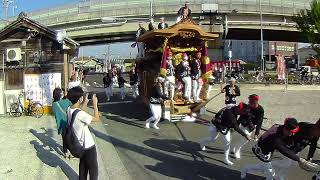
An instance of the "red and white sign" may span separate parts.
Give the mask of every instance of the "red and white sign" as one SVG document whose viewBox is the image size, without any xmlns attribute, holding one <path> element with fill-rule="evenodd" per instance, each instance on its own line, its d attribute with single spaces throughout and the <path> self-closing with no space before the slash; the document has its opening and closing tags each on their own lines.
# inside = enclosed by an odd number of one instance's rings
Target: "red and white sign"
<svg viewBox="0 0 320 180">
<path fill-rule="evenodd" d="M 230 61 L 213 61 L 212 63 L 211 61 L 211 66 L 213 69 L 223 67 L 229 67 L 230 63 Z M 231 67 L 235 68 L 239 68 L 240 66 L 240 61 L 231 61 Z"/>
<path fill-rule="evenodd" d="M 286 69 L 284 56 L 282 55 L 278 55 L 277 57 L 276 55 L 277 61 L 277 71 L 278 79 L 281 80 L 285 80 Z"/>
</svg>

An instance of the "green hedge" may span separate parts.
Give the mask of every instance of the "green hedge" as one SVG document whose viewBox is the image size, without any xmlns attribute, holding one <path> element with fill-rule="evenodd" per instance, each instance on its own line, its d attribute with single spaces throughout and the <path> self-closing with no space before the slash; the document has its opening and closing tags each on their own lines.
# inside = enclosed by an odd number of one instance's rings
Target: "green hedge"
<svg viewBox="0 0 320 180">
<path fill-rule="evenodd" d="M 258 68 L 259 66 L 256 64 L 252 63 L 249 63 L 241 65 L 245 70 L 253 70 Z"/>
</svg>

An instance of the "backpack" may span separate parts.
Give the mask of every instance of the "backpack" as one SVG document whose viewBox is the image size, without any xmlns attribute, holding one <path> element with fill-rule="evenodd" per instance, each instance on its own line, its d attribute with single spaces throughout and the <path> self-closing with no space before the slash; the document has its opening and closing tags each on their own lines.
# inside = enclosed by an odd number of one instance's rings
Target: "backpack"
<svg viewBox="0 0 320 180">
<path fill-rule="evenodd" d="M 80 109 L 76 109 L 72 114 L 71 122 L 68 122 L 68 124 L 65 129 L 65 134 L 63 138 L 63 140 L 67 148 L 74 157 L 80 158 L 83 156 L 85 149 L 83 145 L 81 145 L 74 131 L 73 126 L 74 121 L 77 114 L 81 111 Z"/>
</svg>

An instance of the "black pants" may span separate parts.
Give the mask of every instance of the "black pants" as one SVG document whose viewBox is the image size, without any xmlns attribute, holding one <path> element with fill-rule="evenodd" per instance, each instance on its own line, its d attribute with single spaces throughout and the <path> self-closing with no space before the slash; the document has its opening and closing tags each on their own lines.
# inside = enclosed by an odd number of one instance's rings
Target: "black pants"
<svg viewBox="0 0 320 180">
<path fill-rule="evenodd" d="M 90 180 L 97 180 L 98 178 L 98 169 L 97 156 L 96 147 L 94 146 L 86 150 L 82 158 L 80 158 L 79 169 L 79 179 L 82 180 L 87 180 L 87 176 L 89 172 L 89 174 Z"/>
<path fill-rule="evenodd" d="M 62 139 L 63 143 L 63 147 L 62 151 L 63 153 L 67 153 L 68 151 L 65 141 L 63 139 L 64 139 L 65 131 L 63 131 L 61 135 Z"/>
</svg>

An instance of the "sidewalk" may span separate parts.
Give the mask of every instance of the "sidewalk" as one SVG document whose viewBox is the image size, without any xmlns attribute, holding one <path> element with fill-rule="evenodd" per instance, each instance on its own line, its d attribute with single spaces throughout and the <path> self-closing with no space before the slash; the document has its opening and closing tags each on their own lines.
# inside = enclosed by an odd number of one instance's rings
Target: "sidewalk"
<svg viewBox="0 0 320 180">
<path fill-rule="evenodd" d="M 56 126 L 54 118 L 51 116 L 45 116 L 39 119 L 24 116 L 19 118 L 5 117 L 0 117 L 0 141 L 2 145 L 0 147 L 0 163 L 0 179 L 74 179 L 78 179 L 78 169 L 79 159 L 73 157 L 71 160 L 63 158 L 61 151 L 61 136 L 57 134 Z M 100 136 L 98 137 L 94 136 L 97 148 L 99 169 L 99 179 L 105 180 L 126 179 L 130 179 L 128 174 L 117 153 L 113 145 L 108 141 L 108 136 L 101 122 L 94 122 L 91 127 L 94 132 Z"/>
</svg>

